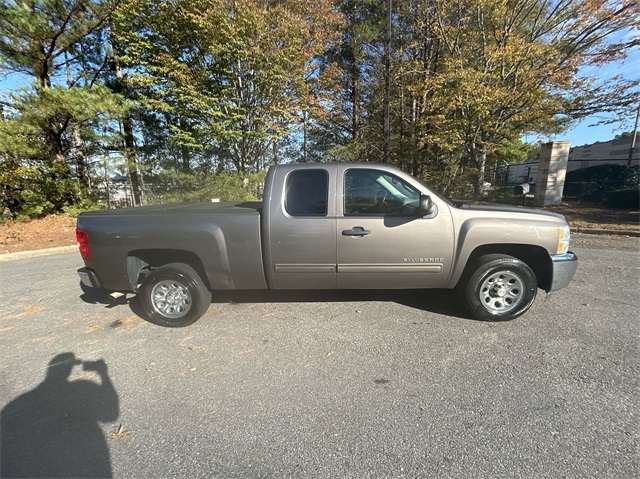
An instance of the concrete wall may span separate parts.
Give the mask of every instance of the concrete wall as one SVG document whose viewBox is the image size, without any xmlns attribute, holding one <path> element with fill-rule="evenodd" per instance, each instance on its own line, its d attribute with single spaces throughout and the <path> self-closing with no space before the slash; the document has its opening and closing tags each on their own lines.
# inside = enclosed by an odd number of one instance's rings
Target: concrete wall
<svg viewBox="0 0 640 479">
<path fill-rule="evenodd" d="M 572 171 L 593 166 L 605 164 L 613 164 L 626 166 L 628 163 L 628 157 L 632 139 L 628 137 L 625 138 L 575 147 L 570 149 L 567 167 L 567 171 Z M 508 182 L 514 184 L 529 182 L 536 183 L 538 168 L 538 161 L 537 160 L 509 166 Z M 631 165 L 636 166 L 640 164 L 640 147 L 638 144 L 634 150 Z"/>
<path fill-rule="evenodd" d="M 534 204 L 536 206 L 561 205 L 563 192 L 568 159 L 569 155 L 570 141 L 561 141 L 559 142 L 551 142 L 541 145 L 540 158 L 538 166 Z"/>
</svg>

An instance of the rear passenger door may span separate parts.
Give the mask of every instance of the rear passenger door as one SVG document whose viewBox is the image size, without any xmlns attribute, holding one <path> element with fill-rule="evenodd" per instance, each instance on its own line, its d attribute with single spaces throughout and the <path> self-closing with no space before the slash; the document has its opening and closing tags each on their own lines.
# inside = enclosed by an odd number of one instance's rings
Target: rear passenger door
<svg viewBox="0 0 640 479">
<path fill-rule="evenodd" d="M 271 198 L 269 234 L 270 263 L 272 269 L 270 273 L 273 286 L 279 289 L 332 289 L 336 287 L 336 238 L 335 199 L 335 181 L 331 181 L 330 166 L 324 167 L 319 166 L 293 169 L 286 175 L 282 192 L 283 198 Z"/>
</svg>

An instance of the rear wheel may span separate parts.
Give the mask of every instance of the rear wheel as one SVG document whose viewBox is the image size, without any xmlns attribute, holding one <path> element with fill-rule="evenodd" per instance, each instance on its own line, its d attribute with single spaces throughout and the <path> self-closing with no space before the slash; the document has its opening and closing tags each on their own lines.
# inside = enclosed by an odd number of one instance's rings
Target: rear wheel
<svg viewBox="0 0 640 479">
<path fill-rule="evenodd" d="M 473 266 L 469 275 L 463 283 L 460 291 L 465 305 L 467 309 L 475 319 L 491 321 L 504 321 L 513 319 L 523 314 L 530 308 L 534 301 L 537 293 L 537 279 L 535 274 L 527 264 L 516 258 L 506 255 L 493 254 L 480 257 Z"/>
<path fill-rule="evenodd" d="M 211 302 L 211 294 L 197 272 L 191 266 L 181 263 L 172 263 L 153 270 L 144 280 L 140 289 L 140 296 L 142 308 L 145 318 L 152 323 L 167 327 L 184 327 L 194 323 L 206 312 Z"/>
</svg>

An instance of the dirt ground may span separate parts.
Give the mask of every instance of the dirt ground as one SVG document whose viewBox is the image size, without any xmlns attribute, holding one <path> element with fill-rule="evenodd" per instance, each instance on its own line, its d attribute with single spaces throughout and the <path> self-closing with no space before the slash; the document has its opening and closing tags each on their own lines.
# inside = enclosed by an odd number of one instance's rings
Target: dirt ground
<svg viewBox="0 0 640 479">
<path fill-rule="evenodd" d="M 50 216 L 45 218 L 27 221 L 11 221 L 0 223 L 0 254 L 4 254 L 25 251 L 72 245 L 76 245 L 75 230 L 75 218 L 64 216 Z M 607 208 L 599 204 L 573 202 L 543 209 L 564 214 L 572 227 L 589 228 L 599 228 L 617 230 L 640 231 L 640 212 L 636 210 L 619 210 Z"/>
<path fill-rule="evenodd" d="M 577 228 L 589 228 L 615 230 L 636 231 L 640 231 L 640 210 L 624 210 L 608 208 L 602 204 L 576 201 L 564 203 L 558 206 L 552 206 L 543 208 L 544 210 L 556 212 L 564 215 L 571 226 Z"/>
<path fill-rule="evenodd" d="M 22 251 L 27 251 L 72 245 L 76 245 L 75 228 L 76 219 L 66 216 L 50 216 L 45 218 L 26 221 L 8 221 L 0 224 L 0 254 L 12 253 Z"/>
</svg>

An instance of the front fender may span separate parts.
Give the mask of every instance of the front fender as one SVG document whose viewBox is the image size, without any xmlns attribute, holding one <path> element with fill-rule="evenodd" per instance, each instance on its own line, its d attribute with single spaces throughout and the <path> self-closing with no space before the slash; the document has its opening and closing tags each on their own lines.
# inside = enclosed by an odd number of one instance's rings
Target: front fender
<svg viewBox="0 0 640 479">
<path fill-rule="evenodd" d="M 486 250 L 486 253 L 501 253 L 513 255 L 514 250 L 525 248 L 532 248 L 546 252 L 546 256 L 556 252 L 558 241 L 558 222 L 522 219 L 479 218 L 465 220 L 460 227 L 460 233 L 457 239 L 455 261 L 447 287 L 452 288 L 456 286 L 462 276 L 467 265 L 477 256 L 477 252 Z"/>
</svg>

